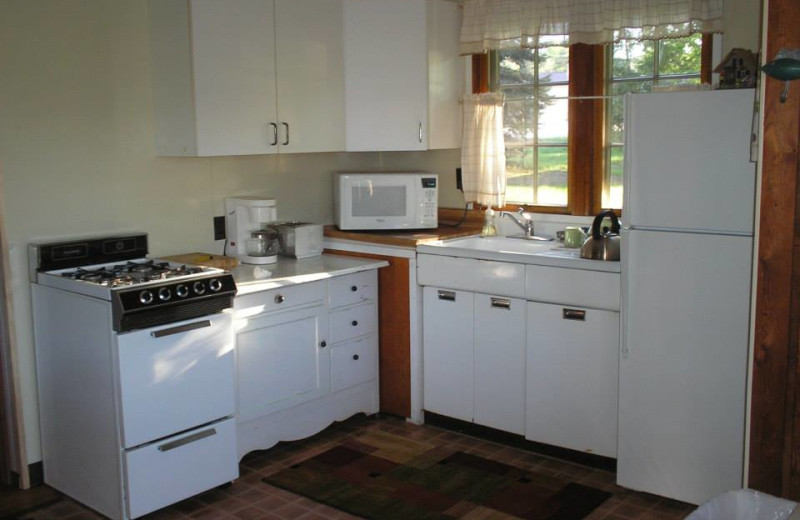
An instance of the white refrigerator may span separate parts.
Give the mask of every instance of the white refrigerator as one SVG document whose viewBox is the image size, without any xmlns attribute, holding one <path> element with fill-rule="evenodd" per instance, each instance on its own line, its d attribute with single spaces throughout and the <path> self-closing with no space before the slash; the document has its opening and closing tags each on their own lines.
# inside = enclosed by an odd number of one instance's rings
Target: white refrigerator
<svg viewBox="0 0 800 520">
<path fill-rule="evenodd" d="M 617 481 L 621 486 L 698 504 L 726 490 L 741 488 L 743 475 L 745 412 L 756 174 L 749 157 L 754 89 L 628 95 L 625 101 L 624 226 L 622 233 L 622 338 L 619 379 L 619 423 Z"/>
</svg>

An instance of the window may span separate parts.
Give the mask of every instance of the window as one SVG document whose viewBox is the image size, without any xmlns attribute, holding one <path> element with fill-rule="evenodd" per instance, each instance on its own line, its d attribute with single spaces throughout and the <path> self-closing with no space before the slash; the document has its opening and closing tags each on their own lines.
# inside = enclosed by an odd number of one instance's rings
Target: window
<svg viewBox="0 0 800 520">
<path fill-rule="evenodd" d="M 537 49 L 517 49 L 498 52 L 498 89 L 507 96 L 504 109 L 507 181 L 506 200 L 511 203 L 545 206 L 566 207 L 568 202 L 567 167 L 568 125 L 569 49 L 565 47 L 548 47 Z"/>
<path fill-rule="evenodd" d="M 584 45 L 502 50 L 492 55 L 492 88 L 506 94 L 504 115 L 507 175 L 507 203 L 534 207 L 535 211 L 592 214 L 603 208 L 622 209 L 622 94 L 629 92 L 650 92 L 656 87 L 701 82 L 701 54 L 710 50 L 710 38 L 696 35 L 691 37 L 656 41 L 625 41 L 604 47 Z M 593 98 L 602 98 L 606 93 L 612 96 L 606 103 Z M 711 77 L 706 64 L 703 77 Z"/>
<path fill-rule="evenodd" d="M 622 208 L 623 131 L 623 101 L 622 94 L 630 92 L 651 92 L 656 87 L 668 87 L 677 85 L 701 83 L 701 56 L 703 41 L 703 36 L 698 34 L 690 37 L 655 41 L 623 41 L 607 47 L 607 85 L 606 90 L 612 97 L 606 104 L 606 138 L 602 204 L 603 208 Z"/>
</svg>

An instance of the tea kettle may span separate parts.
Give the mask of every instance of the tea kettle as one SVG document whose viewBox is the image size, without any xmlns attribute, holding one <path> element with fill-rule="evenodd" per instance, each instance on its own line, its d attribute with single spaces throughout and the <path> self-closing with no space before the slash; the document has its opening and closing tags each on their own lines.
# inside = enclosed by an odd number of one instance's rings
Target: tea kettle
<svg viewBox="0 0 800 520">
<path fill-rule="evenodd" d="M 615 213 L 610 210 L 606 210 L 595 216 L 591 229 L 591 233 L 581 248 L 580 254 L 581 258 L 610 261 L 620 261 L 620 239 L 619 235 L 620 229 L 619 221 Z M 605 232 L 600 228 L 605 217 L 610 218 L 612 224 L 611 229 Z"/>
</svg>

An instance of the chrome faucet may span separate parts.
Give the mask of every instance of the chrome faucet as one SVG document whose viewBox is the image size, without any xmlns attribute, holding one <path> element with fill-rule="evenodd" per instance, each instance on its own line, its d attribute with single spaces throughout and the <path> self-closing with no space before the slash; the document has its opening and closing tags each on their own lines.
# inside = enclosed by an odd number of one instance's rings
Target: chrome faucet
<svg viewBox="0 0 800 520">
<path fill-rule="evenodd" d="M 526 214 L 525 213 L 523 208 L 519 208 L 516 213 L 504 211 L 502 211 L 502 216 L 507 216 L 519 227 L 524 230 L 526 236 L 530 237 L 534 237 L 534 223 L 530 215 Z"/>
</svg>

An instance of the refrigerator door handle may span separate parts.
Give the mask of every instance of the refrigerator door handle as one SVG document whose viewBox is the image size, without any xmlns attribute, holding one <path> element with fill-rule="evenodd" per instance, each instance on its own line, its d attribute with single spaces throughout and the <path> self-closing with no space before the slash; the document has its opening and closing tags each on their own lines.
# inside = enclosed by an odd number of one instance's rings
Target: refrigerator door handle
<svg viewBox="0 0 800 520">
<path fill-rule="evenodd" d="M 630 296 L 629 287 L 626 275 L 621 276 L 621 304 L 622 306 L 620 314 L 620 353 L 621 359 L 628 359 L 630 354 L 630 348 L 627 339 L 627 308 Z M 624 228 L 621 231 L 621 238 L 624 245 L 621 249 L 621 257 L 620 268 L 622 273 L 627 273 L 629 268 L 630 233 L 630 229 Z"/>
</svg>

